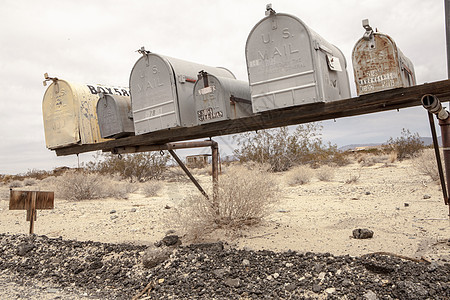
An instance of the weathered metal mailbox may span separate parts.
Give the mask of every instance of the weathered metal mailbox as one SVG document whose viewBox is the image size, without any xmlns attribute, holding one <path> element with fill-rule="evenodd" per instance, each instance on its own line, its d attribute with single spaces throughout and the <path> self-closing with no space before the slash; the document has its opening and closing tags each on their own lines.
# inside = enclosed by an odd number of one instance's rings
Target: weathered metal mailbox
<svg viewBox="0 0 450 300">
<path fill-rule="evenodd" d="M 97 103 L 97 112 L 101 138 L 117 138 L 134 135 L 134 127 L 131 109 L 131 101 L 129 96 L 123 96 L 101 93 L 100 98 Z"/>
<path fill-rule="evenodd" d="M 54 149 L 77 144 L 91 144 L 105 141 L 100 134 L 96 109 L 99 92 L 129 96 L 128 90 L 123 88 L 115 88 L 98 85 L 80 84 L 71 83 L 67 81 L 56 78 L 51 78 L 46 75 L 46 81 L 53 81 L 45 92 L 42 105 L 43 113 L 43 119 L 46 143 L 47 148 Z"/>
<path fill-rule="evenodd" d="M 363 36 L 356 44 L 353 49 L 352 58 L 357 94 L 361 95 L 389 89 L 412 86 L 416 84 L 414 67 L 410 60 L 401 52 L 392 38 L 385 34 L 373 31 L 367 19 L 362 22 L 366 31 Z"/>
<path fill-rule="evenodd" d="M 203 71 L 199 73 L 198 80 L 194 86 L 194 99 L 198 124 L 202 124 L 231 119 L 235 119 L 245 117 L 252 115 L 251 98 L 250 89 L 247 82 L 229 78 L 215 76 Z"/>
<path fill-rule="evenodd" d="M 193 96 L 193 88 L 196 81 L 198 72 L 202 70 L 214 75 L 223 77 L 236 78 L 229 70 L 222 68 L 211 67 L 164 56 L 149 52 L 142 48 L 139 52 L 143 55 L 135 64 L 131 72 L 130 79 L 130 87 L 132 107 L 135 130 L 136 135 L 142 134 L 175 127 L 188 127 L 197 125 L 197 120 Z"/>
<path fill-rule="evenodd" d="M 295 16 L 275 12 L 269 4 L 266 9 L 266 17 L 257 23 L 251 31 L 248 37 L 245 50 L 249 82 L 251 89 L 253 110 L 255 113 L 279 108 L 319 102 L 328 102 L 351 97 L 345 57 L 339 49 L 326 41 Z"/>
</svg>

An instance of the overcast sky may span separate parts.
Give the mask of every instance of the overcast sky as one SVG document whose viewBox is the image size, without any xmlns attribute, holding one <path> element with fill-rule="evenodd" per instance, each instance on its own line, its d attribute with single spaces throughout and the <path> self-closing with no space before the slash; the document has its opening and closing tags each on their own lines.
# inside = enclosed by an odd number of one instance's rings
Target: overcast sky
<svg viewBox="0 0 450 300">
<path fill-rule="evenodd" d="M 46 88 L 42 85 L 43 73 L 77 83 L 99 83 L 107 85 L 127 86 L 131 69 L 140 55 L 135 51 L 142 46 L 156 53 L 213 66 L 221 66 L 230 69 L 238 79 L 247 81 L 246 67 L 244 51 L 247 37 L 254 25 L 264 16 L 265 6 L 270 1 L 202 0 L 191 1 L 175 0 L 130 0 L 78 1 L 0 0 L 0 143 L 0 174 L 15 174 L 34 169 L 50 170 L 58 166 L 76 167 L 77 156 L 59 157 L 52 151 L 46 149 L 42 117 L 42 99 Z M 354 45 L 364 32 L 361 23 L 362 19 L 369 18 L 371 26 L 391 36 L 403 52 L 414 64 L 418 84 L 447 79 L 444 10 L 443 0 L 340 0 L 295 0 L 273 1 L 274 11 L 295 15 L 325 39 L 340 48 L 346 57 L 352 95 L 356 95 L 351 62 L 351 53 Z M 323 122 L 323 139 L 341 146 L 356 143 L 384 142 L 390 137 L 399 136 L 403 127 L 424 136 L 430 136 L 426 112 L 419 107 L 397 111 L 327 121 Z M 231 141 L 227 138 L 218 138 L 222 153 L 231 153 Z M 91 159 L 94 153 L 80 154 L 81 161 Z"/>
</svg>

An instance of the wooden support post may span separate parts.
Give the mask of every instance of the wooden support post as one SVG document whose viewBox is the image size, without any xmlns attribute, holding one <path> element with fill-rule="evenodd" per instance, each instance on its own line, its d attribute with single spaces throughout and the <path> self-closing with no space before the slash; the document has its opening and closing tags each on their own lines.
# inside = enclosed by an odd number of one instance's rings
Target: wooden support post
<svg viewBox="0 0 450 300">
<path fill-rule="evenodd" d="M 34 232 L 34 222 L 36 219 L 36 192 L 32 192 L 31 195 L 31 201 L 30 206 L 27 211 L 27 215 L 31 216 L 30 217 L 30 227 L 29 234 L 33 234 Z"/>
</svg>

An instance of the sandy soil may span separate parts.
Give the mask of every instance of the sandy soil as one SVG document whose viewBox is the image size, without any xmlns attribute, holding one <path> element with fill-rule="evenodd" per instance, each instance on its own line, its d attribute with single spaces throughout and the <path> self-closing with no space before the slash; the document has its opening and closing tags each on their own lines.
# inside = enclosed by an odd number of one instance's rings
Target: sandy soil
<svg viewBox="0 0 450 300">
<path fill-rule="evenodd" d="M 224 240 L 235 247 L 258 250 L 263 249 L 282 251 L 290 249 L 302 252 L 327 252 L 337 255 L 343 254 L 358 255 L 375 252 L 388 252 L 406 256 L 434 260 L 450 261 L 450 233 L 449 208 L 443 202 L 440 186 L 433 182 L 426 176 L 418 174 L 409 160 L 388 165 L 379 163 L 370 167 L 362 167 L 356 163 L 336 169 L 335 178 L 330 182 L 323 182 L 314 178 L 310 183 L 292 187 L 286 183 L 286 172 L 275 175 L 282 189 L 279 200 L 263 224 L 242 231 L 240 236 L 232 238 L 217 232 L 214 238 Z M 35 234 L 68 239 L 107 242 L 130 242 L 138 244 L 152 244 L 162 239 L 167 231 L 172 229 L 169 224 L 173 209 L 188 195 L 197 191 L 190 181 L 180 182 L 167 182 L 157 197 L 148 198 L 138 192 L 123 200 L 107 199 L 74 202 L 56 198 L 54 210 L 39 211 L 35 228 Z M 9 198 L 7 186 L 2 186 L 0 192 L 0 233 L 26 233 L 29 228 L 25 211 L 8 211 Z M 355 228 L 367 228 L 374 231 L 374 238 L 362 240 L 350 238 Z M 210 178 L 205 175 L 196 175 L 202 184 L 210 183 Z M 358 182 L 349 184 L 344 181 L 355 175 L 360 175 Z"/>
</svg>

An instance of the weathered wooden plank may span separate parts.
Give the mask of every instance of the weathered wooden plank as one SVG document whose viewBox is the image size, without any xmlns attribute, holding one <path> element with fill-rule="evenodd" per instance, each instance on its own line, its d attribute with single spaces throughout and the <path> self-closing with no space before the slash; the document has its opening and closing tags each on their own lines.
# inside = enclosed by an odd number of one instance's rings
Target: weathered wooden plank
<svg viewBox="0 0 450 300">
<path fill-rule="evenodd" d="M 182 141 L 200 138 L 206 138 L 223 135 L 306 123 L 379 112 L 422 105 L 419 101 L 424 94 L 434 94 L 442 101 L 450 101 L 450 79 L 411 87 L 384 91 L 353 98 L 326 103 L 318 103 L 263 112 L 255 116 L 234 120 L 229 120 L 185 128 L 175 128 L 142 135 L 123 138 L 96 144 L 71 146 L 66 148 L 56 149 L 56 155 L 61 156 L 100 150 L 108 151 L 118 147 L 162 144 L 170 142 Z"/>
</svg>

